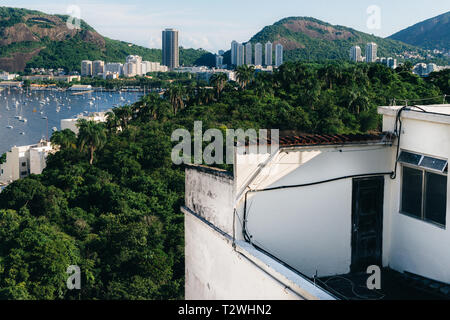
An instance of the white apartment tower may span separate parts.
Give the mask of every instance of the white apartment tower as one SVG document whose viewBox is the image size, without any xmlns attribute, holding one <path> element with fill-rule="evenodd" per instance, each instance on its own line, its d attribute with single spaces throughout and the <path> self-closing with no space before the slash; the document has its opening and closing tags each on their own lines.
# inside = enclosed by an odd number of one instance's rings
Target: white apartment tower
<svg viewBox="0 0 450 320">
<path fill-rule="evenodd" d="M 142 75 L 142 57 L 135 55 L 129 55 L 126 60 L 127 64 L 134 64 L 135 66 L 135 75 Z M 125 71 L 124 72 L 125 74 Z"/>
<path fill-rule="evenodd" d="M 88 60 L 83 60 L 81 63 L 81 76 L 92 76 L 93 74 L 93 65 L 92 61 Z"/>
<path fill-rule="evenodd" d="M 231 46 L 231 64 L 233 65 L 237 65 L 237 59 L 238 49 L 239 43 L 235 41 L 232 41 Z"/>
<path fill-rule="evenodd" d="M 350 50 L 350 60 L 354 62 L 358 62 L 362 61 L 361 50 L 362 49 L 358 46 L 352 46 Z"/>
<path fill-rule="evenodd" d="M 275 66 L 278 67 L 282 65 L 283 63 L 283 45 L 279 44 L 276 45 L 275 56 Z"/>
<path fill-rule="evenodd" d="M 256 43 L 255 46 L 255 57 L 254 64 L 258 66 L 262 66 L 263 62 L 262 61 L 262 44 L 260 43 Z"/>
<path fill-rule="evenodd" d="M 245 52 L 244 45 L 242 44 L 238 44 L 237 55 L 237 59 L 236 64 L 237 66 L 241 66 L 245 64 Z"/>
<path fill-rule="evenodd" d="M 105 65 L 104 61 L 98 60 L 97 60 L 93 62 L 92 66 L 93 72 L 93 76 L 97 76 L 104 73 L 104 69 Z"/>
<path fill-rule="evenodd" d="M 371 62 L 376 62 L 377 60 L 377 44 L 372 42 L 366 45 L 366 62 L 370 63 Z"/>
<path fill-rule="evenodd" d="M 249 41 L 245 46 L 245 64 L 247 65 L 251 65 L 253 56 L 252 48 L 253 50 L 252 45 Z"/>
<path fill-rule="evenodd" d="M 270 41 L 266 43 L 265 48 L 265 65 L 268 66 L 272 66 L 273 62 L 273 46 L 271 42 Z"/>
</svg>

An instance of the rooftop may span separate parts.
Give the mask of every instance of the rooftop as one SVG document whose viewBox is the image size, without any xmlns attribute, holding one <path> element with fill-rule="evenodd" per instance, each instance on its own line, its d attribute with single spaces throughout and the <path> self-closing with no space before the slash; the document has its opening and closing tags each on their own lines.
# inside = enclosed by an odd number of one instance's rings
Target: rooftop
<svg viewBox="0 0 450 320">
<path fill-rule="evenodd" d="M 302 146 L 330 145 L 362 144 L 360 143 L 388 143 L 392 141 L 393 137 L 388 133 L 382 133 L 378 134 L 354 134 L 332 135 L 318 135 L 320 134 L 302 135 L 288 136 L 280 137 L 279 145 L 283 147 Z"/>
</svg>

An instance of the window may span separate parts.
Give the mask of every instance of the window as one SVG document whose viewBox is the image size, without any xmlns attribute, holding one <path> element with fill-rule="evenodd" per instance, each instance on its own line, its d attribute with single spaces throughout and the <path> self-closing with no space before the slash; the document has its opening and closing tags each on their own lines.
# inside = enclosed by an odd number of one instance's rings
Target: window
<svg viewBox="0 0 450 320">
<path fill-rule="evenodd" d="M 22 162 L 22 167 L 26 167 L 26 162 Z"/>
<path fill-rule="evenodd" d="M 401 212 L 410 216 L 445 227 L 446 225 L 447 188 L 447 175 L 439 172 L 442 165 L 435 164 L 436 172 L 427 170 L 420 167 L 416 168 L 408 165 L 403 165 L 402 176 Z M 444 163 L 447 167 L 447 162 Z"/>
</svg>

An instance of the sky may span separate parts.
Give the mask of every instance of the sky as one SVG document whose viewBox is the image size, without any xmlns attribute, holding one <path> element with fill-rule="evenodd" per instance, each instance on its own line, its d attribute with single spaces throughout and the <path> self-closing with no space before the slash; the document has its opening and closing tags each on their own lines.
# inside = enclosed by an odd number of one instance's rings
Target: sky
<svg viewBox="0 0 450 320">
<path fill-rule="evenodd" d="M 80 17 L 93 27 L 101 34 L 110 38 L 125 41 L 146 47 L 161 48 L 161 31 L 166 28 L 175 28 L 179 30 L 180 45 L 186 48 L 202 48 L 215 53 L 220 49 L 229 49 L 231 41 L 246 42 L 265 26 L 270 25 L 283 18 L 293 16 L 307 16 L 316 18 L 335 25 L 341 25 L 378 36 L 385 37 L 421 21 L 450 11 L 450 0 L 444 0 L 277 0 L 228 0 L 224 1 L 208 0 L 120 0 L 1 0 L 0 6 L 18 7 L 39 10 L 47 13 L 72 14 L 76 16 L 79 10 Z"/>
</svg>

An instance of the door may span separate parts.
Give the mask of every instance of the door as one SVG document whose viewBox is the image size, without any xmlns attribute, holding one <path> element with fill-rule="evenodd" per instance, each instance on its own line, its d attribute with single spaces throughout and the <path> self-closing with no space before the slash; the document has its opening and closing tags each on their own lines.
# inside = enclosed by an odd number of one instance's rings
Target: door
<svg viewBox="0 0 450 320">
<path fill-rule="evenodd" d="M 368 266 L 375 265 L 382 267 L 382 241 L 383 219 L 384 181 L 384 176 L 358 179 L 353 179 L 352 230 L 352 257 L 351 272 L 366 272 Z"/>
</svg>

